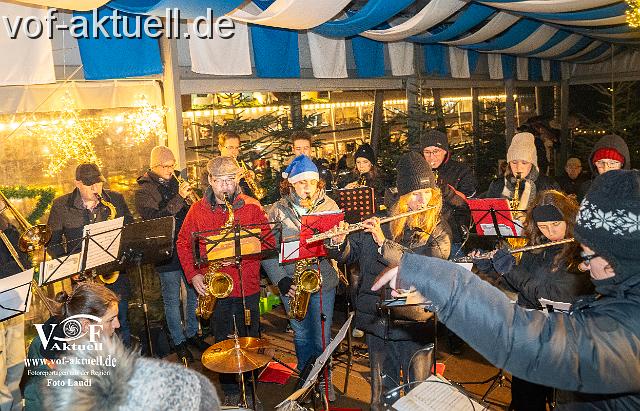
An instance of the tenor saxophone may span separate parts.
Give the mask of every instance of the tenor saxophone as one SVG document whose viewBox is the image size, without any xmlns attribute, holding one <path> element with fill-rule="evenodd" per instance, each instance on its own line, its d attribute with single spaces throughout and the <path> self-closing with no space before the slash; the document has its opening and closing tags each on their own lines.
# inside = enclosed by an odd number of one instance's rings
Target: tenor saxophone
<svg viewBox="0 0 640 411">
<path fill-rule="evenodd" d="M 108 208 L 109 214 L 106 220 L 113 220 L 115 217 L 117 212 L 114 204 L 108 201 L 100 194 L 96 193 L 96 197 L 100 203 L 104 206 Z M 116 282 L 119 276 L 119 271 L 115 271 L 110 274 L 104 274 L 97 275 L 100 281 L 105 284 L 112 284 Z"/>
<path fill-rule="evenodd" d="M 206 320 L 210 318 L 212 314 L 218 299 L 228 297 L 232 291 L 234 286 L 232 278 L 227 274 L 220 271 L 221 265 L 221 261 L 213 261 L 210 265 L 204 276 L 204 283 L 206 288 L 205 295 L 198 296 L 196 311 L 196 315 Z M 232 227 L 234 223 L 234 213 L 233 208 L 229 201 L 225 192 L 224 199 L 228 214 L 228 217 L 221 229 L 228 229 Z"/>
</svg>

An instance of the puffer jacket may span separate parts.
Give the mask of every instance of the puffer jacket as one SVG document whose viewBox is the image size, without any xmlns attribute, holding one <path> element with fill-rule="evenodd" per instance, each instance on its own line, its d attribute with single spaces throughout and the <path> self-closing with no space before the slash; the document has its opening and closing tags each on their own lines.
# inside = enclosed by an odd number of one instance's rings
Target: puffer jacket
<svg viewBox="0 0 640 411">
<path fill-rule="evenodd" d="M 511 303 L 503 293 L 467 270 L 447 261 L 405 253 L 401 261 L 396 287 L 407 288 L 412 285 L 430 301 L 430 309 L 436 312 L 443 323 L 495 366 L 506 370 L 521 379 L 563 390 L 585 393 L 559 404 L 557 409 L 640 410 L 640 268 L 619 283 L 603 286 L 598 284 L 607 280 L 592 280 L 599 294 L 581 300 L 573 305 L 570 314 L 558 313 L 546 314 L 540 311 L 527 309 Z"/>
<path fill-rule="evenodd" d="M 280 198 L 268 211 L 268 218 L 269 222 L 277 222 L 281 223 L 282 232 L 275 232 L 276 244 L 281 244 L 283 238 L 299 238 L 301 226 L 301 222 L 296 213 L 292 208 L 292 203 L 297 203 L 295 194 L 291 194 Z M 279 281 L 286 277 L 293 277 L 295 266 L 295 262 L 280 264 L 277 257 L 268 259 L 262 260 L 262 266 L 273 284 L 277 285 Z M 319 259 L 319 267 L 322 278 L 322 287 L 326 290 L 335 288 L 338 284 L 338 276 L 335 268 L 328 258 L 324 257 Z M 319 212 L 330 211 L 339 209 L 334 200 L 330 198 L 323 192 L 316 201 L 314 212 Z"/>
<path fill-rule="evenodd" d="M 420 340 L 420 336 L 424 333 L 424 323 L 418 322 L 404 322 L 400 324 L 390 325 L 386 315 L 381 315 L 377 307 L 382 298 L 381 293 L 370 290 L 377 276 L 389 267 L 397 266 L 403 254 L 408 252 L 445 259 L 449 257 L 451 242 L 451 237 L 449 229 L 446 223 L 440 222 L 426 242 L 416 242 L 412 240 L 412 230 L 406 230 L 400 244 L 390 240 L 390 233 L 385 230 L 385 241 L 379 253 L 378 246 L 374 241 L 371 234 L 363 232 L 357 232 L 348 236 L 344 244 L 338 249 L 330 249 L 330 256 L 339 262 L 349 264 L 360 262 L 360 280 L 357 289 L 355 327 L 366 332 L 388 340 Z M 389 294 L 385 289 L 385 296 Z"/>
</svg>

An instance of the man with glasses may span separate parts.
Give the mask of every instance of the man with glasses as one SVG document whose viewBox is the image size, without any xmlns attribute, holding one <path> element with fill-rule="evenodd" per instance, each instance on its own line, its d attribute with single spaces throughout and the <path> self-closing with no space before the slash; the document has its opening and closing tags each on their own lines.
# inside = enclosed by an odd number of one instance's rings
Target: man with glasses
<svg viewBox="0 0 640 411">
<path fill-rule="evenodd" d="M 309 131 L 303 130 L 295 131 L 291 134 L 291 139 L 293 158 L 303 155 L 311 158 L 318 169 L 320 177 L 325 183 L 325 192 L 330 196 L 332 196 L 334 184 L 332 172 L 318 159 L 314 158 L 312 154 L 312 148 L 313 136 Z"/>
<path fill-rule="evenodd" d="M 573 304 L 568 314 L 556 312 L 547 314 L 513 305 L 503 293 L 470 272 L 450 262 L 406 253 L 399 266 L 382 275 L 373 287 L 375 291 L 388 283 L 393 289 L 408 289 L 412 286 L 427 299 L 429 309 L 438 313 L 439 320 L 452 329 L 495 366 L 506 370 L 519 378 L 558 389 L 557 409 L 624 410 L 640 409 L 640 172 L 636 170 L 614 170 L 598 176 L 582 202 L 573 234 L 582 247 L 582 270 L 589 270 L 596 294 L 584 297 Z"/>
<path fill-rule="evenodd" d="M 589 157 L 589 163 L 593 177 L 600 175 L 612 170 L 624 169 L 629 171 L 630 167 L 630 156 L 629 149 L 623 138 L 614 134 L 603 136 L 594 146 Z M 588 191 L 592 181 L 590 180 L 582 184 L 582 192 L 585 193 Z"/>
<path fill-rule="evenodd" d="M 173 216 L 175 220 L 175 229 L 174 236 L 178 233 L 189 208 L 186 200 L 191 193 L 192 189 L 187 182 L 179 183 L 175 176 L 175 157 L 172 151 L 164 146 L 157 146 L 152 149 L 150 157 L 150 168 L 136 180 L 139 186 L 135 194 L 135 206 L 142 219 L 146 220 L 169 216 Z M 206 350 L 209 346 L 198 334 L 198 320 L 195 314 L 197 299 L 194 288 L 187 283 L 180 265 L 176 252 L 174 252 L 171 259 L 155 267 L 160 279 L 166 322 L 177 356 L 188 361 L 194 361 L 193 356 L 187 345 L 200 351 Z M 181 286 L 184 282 L 186 288 L 186 313 L 183 327 L 182 318 L 182 305 L 180 300 Z"/>
<path fill-rule="evenodd" d="M 241 141 L 240 136 L 236 133 L 232 131 L 224 131 L 218 134 L 218 147 L 222 156 L 231 158 L 238 163 L 239 161 L 238 156 L 240 155 Z M 239 183 L 243 193 L 251 197 L 255 198 L 255 194 L 247 182 L 246 178 L 250 178 L 255 181 L 256 175 L 252 170 L 248 170 L 242 174 L 241 172 Z"/>
<path fill-rule="evenodd" d="M 557 181 L 563 192 L 564 192 L 578 201 L 580 201 L 584 194 L 582 191 L 582 187 L 586 180 L 586 178 L 582 172 L 582 165 L 580 159 L 573 157 L 567 160 L 564 170 L 565 170 L 565 174 L 561 176 L 557 177 Z"/>
<path fill-rule="evenodd" d="M 177 247 L 178 255 L 186 277 L 200 296 L 206 295 L 207 288 L 204 282 L 204 275 L 207 271 L 207 267 L 195 267 L 193 233 L 211 231 L 210 236 L 219 233 L 211 230 L 220 230 L 227 221 L 229 214 L 225 196 L 233 211 L 234 223 L 245 227 L 256 224 L 255 228 L 261 229 L 263 238 L 269 235 L 270 231 L 266 215 L 258 201 L 242 192 L 238 185 L 239 176 L 242 172 L 233 158 L 220 156 L 210 160 L 207 165 L 209 187 L 205 191 L 202 199 L 192 205 L 186 216 L 178 236 Z M 233 289 L 228 297 L 217 300 L 210 322 L 216 343 L 227 339 L 234 333 L 235 325 L 240 336 L 259 337 L 260 254 L 243 256 L 241 264 L 242 281 L 240 281 L 240 273 L 234 264 L 222 264 L 219 271 L 229 275 L 233 281 Z M 220 381 L 225 397 L 226 405 L 237 406 L 241 395 L 234 374 L 220 374 Z M 250 312 L 250 324 L 245 327 L 245 306 Z M 205 249 L 201 246 L 201 252 Z"/>
<path fill-rule="evenodd" d="M 448 222 L 452 230 L 451 258 L 457 255 L 461 247 L 463 240 L 462 226 L 468 226 L 470 221 L 470 212 L 464 197 L 474 197 L 476 190 L 476 180 L 471 170 L 467 165 L 451 159 L 451 151 L 446 134 L 438 130 L 429 130 L 421 135 L 420 144 L 420 153 L 430 165 L 436 178 L 436 184 L 441 189 L 443 198 L 443 219 Z"/>
</svg>

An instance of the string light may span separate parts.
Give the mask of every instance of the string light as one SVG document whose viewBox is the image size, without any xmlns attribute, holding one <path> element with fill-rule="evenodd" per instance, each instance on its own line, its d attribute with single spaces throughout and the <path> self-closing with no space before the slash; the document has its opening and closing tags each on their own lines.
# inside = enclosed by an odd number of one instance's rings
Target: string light
<svg viewBox="0 0 640 411">
<path fill-rule="evenodd" d="M 630 27 L 635 28 L 640 27 L 640 0 L 626 0 L 629 7 L 629 9 L 625 11 L 626 20 Z"/>
<path fill-rule="evenodd" d="M 127 131 L 133 143 L 138 144 L 148 141 L 151 137 L 155 137 L 160 144 L 164 144 L 167 138 L 167 134 L 164 121 L 166 112 L 166 108 L 153 106 L 143 97 L 136 104 L 139 108 L 134 112 L 126 115 L 127 125 Z"/>
<path fill-rule="evenodd" d="M 100 167 L 102 163 L 95 150 L 94 141 L 105 129 L 109 124 L 108 120 L 97 118 L 80 118 L 80 110 L 76 108 L 75 102 L 67 92 L 62 98 L 63 111 L 61 111 L 57 122 L 52 122 L 46 125 L 39 123 L 28 131 L 32 134 L 43 136 L 48 142 L 50 152 L 48 164 L 44 170 L 46 176 L 55 176 L 68 164 L 72 161 L 76 161 L 80 163 L 87 162 L 95 163 Z"/>
</svg>

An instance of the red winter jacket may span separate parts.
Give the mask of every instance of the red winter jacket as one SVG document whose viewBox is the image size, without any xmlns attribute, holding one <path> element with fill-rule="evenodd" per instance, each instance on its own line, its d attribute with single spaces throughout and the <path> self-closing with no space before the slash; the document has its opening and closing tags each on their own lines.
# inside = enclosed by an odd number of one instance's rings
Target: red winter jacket
<svg viewBox="0 0 640 411">
<path fill-rule="evenodd" d="M 196 268 L 194 261 L 192 233 L 219 229 L 227 221 L 228 215 L 226 209 L 217 205 L 213 207 L 206 194 L 201 200 L 193 204 L 187 214 L 179 233 L 176 245 L 178 256 L 187 280 L 191 283 L 194 276 L 198 274 L 204 275 L 207 270 L 206 266 Z M 234 216 L 235 223 L 243 225 L 256 224 L 264 224 L 256 227 L 261 229 L 263 239 L 270 235 L 270 230 L 265 213 L 258 201 L 244 194 L 239 194 L 233 202 Z M 262 257 L 258 254 L 243 257 L 242 262 L 243 285 L 245 296 L 252 295 L 260 291 L 260 261 Z M 234 265 L 230 265 L 221 268 L 222 272 L 227 273 L 233 280 L 234 286 L 230 297 L 241 297 L 241 293 L 238 271 Z M 205 254 L 205 245 L 201 242 L 200 253 Z M 218 234 L 214 232 L 210 235 Z"/>
</svg>

